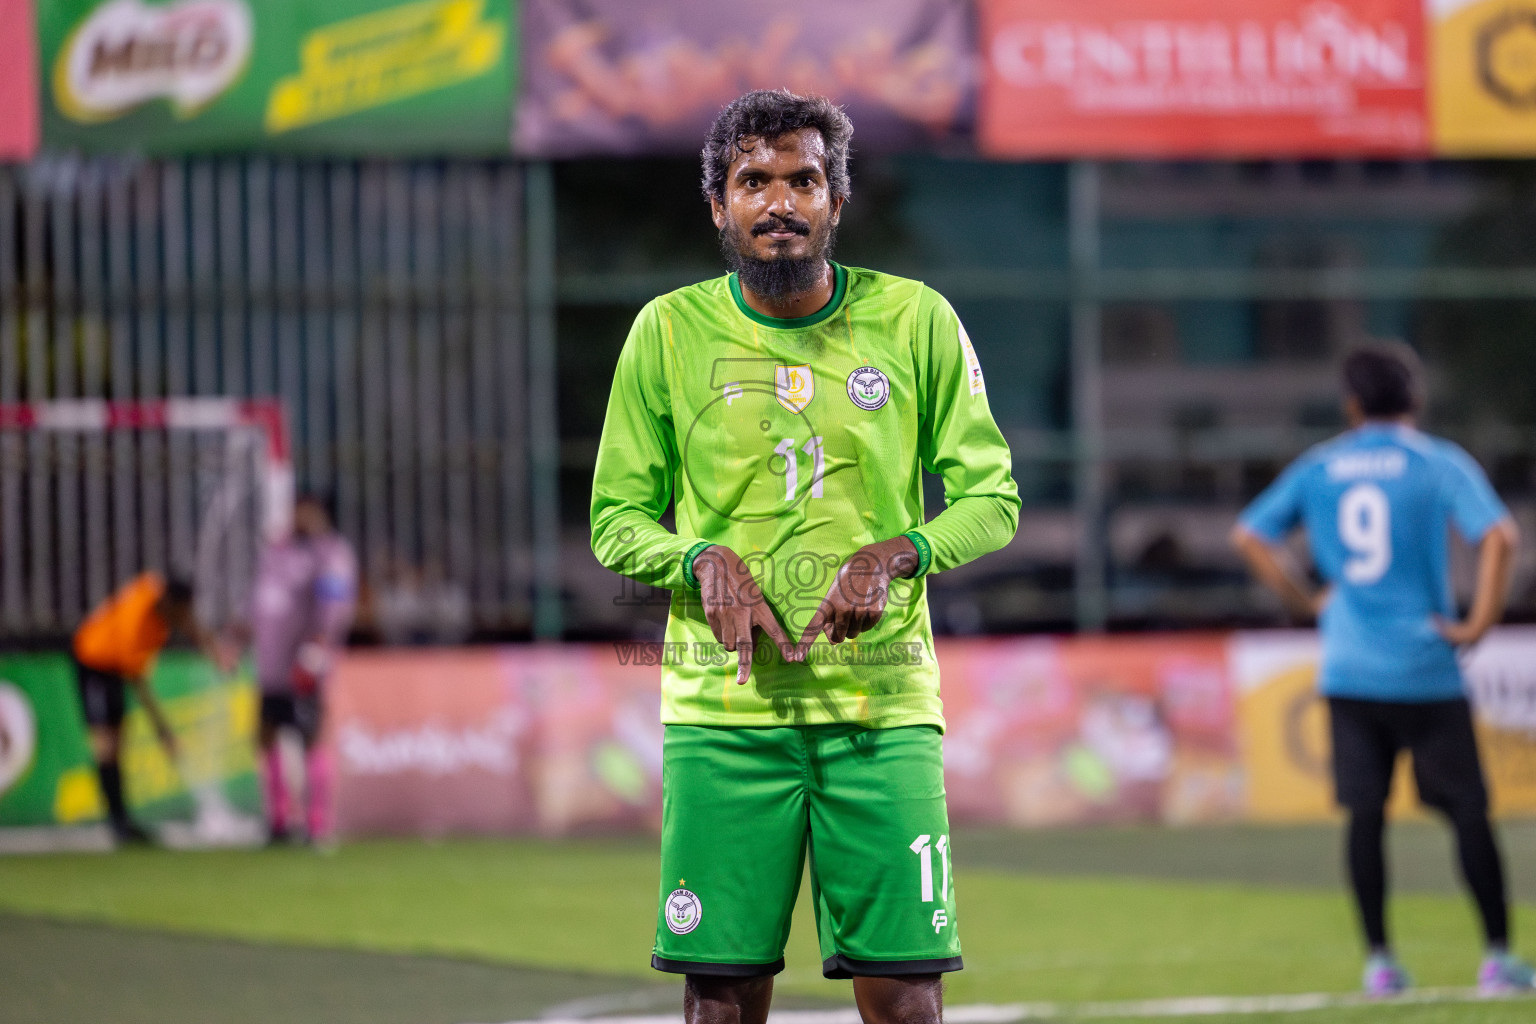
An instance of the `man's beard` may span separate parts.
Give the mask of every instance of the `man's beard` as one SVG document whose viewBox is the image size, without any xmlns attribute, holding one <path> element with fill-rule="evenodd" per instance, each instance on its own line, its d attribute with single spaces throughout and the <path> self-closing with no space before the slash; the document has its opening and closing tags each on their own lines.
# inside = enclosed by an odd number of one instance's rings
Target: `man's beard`
<svg viewBox="0 0 1536 1024">
<path fill-rule="evenodd" d="M 809 237 L 808 251 L 805 256 L 759 259 L 752 250 L 751 237 L 732 220 L 719 233 L 722 254 L 729 268 L 738 274 L 744 288 L 767 298 L 782 299 L 808 292 L 820 282 L 835 241 L 836 227 L 829 217 L 815 233 L 802 221 L 779 221 L 757 225 L 763 231 L 786 225 Z"/>
</svg>

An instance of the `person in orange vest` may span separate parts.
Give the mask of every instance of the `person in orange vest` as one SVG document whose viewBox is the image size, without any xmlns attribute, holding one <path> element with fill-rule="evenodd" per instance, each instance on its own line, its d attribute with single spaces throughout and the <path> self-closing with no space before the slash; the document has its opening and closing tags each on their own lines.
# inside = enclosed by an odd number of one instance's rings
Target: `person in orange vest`
<svg viewBox="0 0 1536 1024">
<path fill-rule="evenodd" d="M 159 739 L 173 760 L 177 757 L 177 739 L 147 680 L 157 655 L 175 632 L 188 634 L 203 647 L 213 650 L 211 640 L 194 618 L 192 586 L 183 580 L 167 579 L 147 571 L 130 581 L 95 608 L 76 630 L 72 642 L 78 685 L 91 745 L 114 836 L 120 842 L 144 842 L 149 838 L 130 816 L 125 801 L 119 760 L 127 690 L 131 687 L 153 723 Z"/>
</svg>

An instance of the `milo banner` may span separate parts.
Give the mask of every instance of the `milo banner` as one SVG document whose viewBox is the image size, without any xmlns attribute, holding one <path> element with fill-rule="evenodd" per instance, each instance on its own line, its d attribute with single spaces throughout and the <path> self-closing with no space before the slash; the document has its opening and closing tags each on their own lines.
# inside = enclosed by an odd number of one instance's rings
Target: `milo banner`
<svg viewBox="0 0 1536 1024">
<path fill-rule="evenodd" d="M 47 146 L 157 154 L 251 150 L 346 154 L 440 152 L 483 154 L 505 152 L 515 49 L 514 20 L 506 0 L 421 0 L 393 5 L 384 0 L 340 0 L 319 4 L 290 0 L 103 0 L 44 0 L 38 11 L 44 91 L 43 139 Z"/>
<path fill-rule="evenodd" d="M 1246 817 L 1260 821 L 1322 820 L 1334 814 L 1326 704 L 1315 688 L 1320 650 L 1316 634 L 1308 630 L 1236 633 L 1231 640 L 1231 671 L 1238 690 L 1239 734 L 1247 783 Z M 1536 627 L 1506 627 L 1494 631 L 1464 658 L 1463 667 L 1474 708 L 1481 754 L 1495 814 L 1536 815 Z M 1390 808 L 1396 814 L 1416 811 L 1417 798 L 1407 757 L 1399 763 Z"/>
<path fill-rule="evenodd" d="M 121 759 L 126 795 L 135 818 L 173 845 L 210 845 L 251 842 L 260 836 L 260 794 L 254 759 L 256 700 L 248 672 L 225 675 L 195 653 L 172 651 L 160 656 L 150 680 L 177 737 L 180 752 L 174 763 L 160 745 L 147 715 L 132 699 L 124 723 Z M 56 829 L 102 821 L 105 810 L 87 737 L 71 659 L 62 653 L 0 656 L 0 848 L 4 848 L 7 828 Z"/>
<path fill-rule="evenodd" d="M 64 655 L 0 655 L 0 827 L 74 825 L 99 821 L 103 813 L 102 800 L 80 708 L 72 662 Z"/>
<path fill-rule="evenodd" d="M 1433 82 L 1431 101 L 1435 149 L 1442 154 L 1467 156 L 1536 155 L 1536 0 L 1427 0 L 1431 19 Z"/>
<path fill-rule="evenodd" d="M 515 148 L 525 156 L 558 157 L 598 153 L 698 153 L 707 129 L 722 106 L 751 88 L 783 88 L 825 95 L 846 106 L 856 125 L 855 146 L 862 150 L 924 147 L 964 137 L 971 120 L 971 6 L 968 0 L 783 0 L 773 5 L 750 6 L 707 0 L 524 0 L 524 78 L 518 106 Z"/>
</svg>

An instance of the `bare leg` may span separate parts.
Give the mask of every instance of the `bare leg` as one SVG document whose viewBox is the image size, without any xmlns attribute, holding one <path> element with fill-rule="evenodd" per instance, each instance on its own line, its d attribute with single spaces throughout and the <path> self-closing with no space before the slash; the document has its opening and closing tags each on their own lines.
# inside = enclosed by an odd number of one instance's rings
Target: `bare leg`
<svg viewBox="0 0 1536 1024">
<path fill-rule="evenodd" d="M 773 975 L 750 978 L 731 978 L 697 975 L 687 975 L 684 998 L 685 1024 L 765 1024 L 773 987 Z"/>
<path fill-rule="evenodd" d="M 903 977 L 854 977 L 853 986 L 857 1006 L 864 1024 L 940 1024 L 942 1017 L 942 982 L 940 974 Z"/>
</svg>

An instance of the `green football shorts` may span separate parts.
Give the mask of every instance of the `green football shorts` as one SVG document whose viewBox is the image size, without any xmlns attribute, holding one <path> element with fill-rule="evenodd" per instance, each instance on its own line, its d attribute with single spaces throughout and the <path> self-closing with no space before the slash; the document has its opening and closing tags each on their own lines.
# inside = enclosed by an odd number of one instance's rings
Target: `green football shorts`
<svg viewBox="0 0 1536 1024">
<path fill-rule="evenodd" d="M 931 725 L 875 730 L 845 725 L 757 728 L 668 725 L 664 743 L 664 797 L 660 899 L 653 968 L 674 973 L 744 977 L 779 973 L 807 854 L 825 976 L 832 978 L 934 974 L 962 969 L 943 777 L 941 734 Z"/>
</svg>

